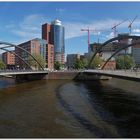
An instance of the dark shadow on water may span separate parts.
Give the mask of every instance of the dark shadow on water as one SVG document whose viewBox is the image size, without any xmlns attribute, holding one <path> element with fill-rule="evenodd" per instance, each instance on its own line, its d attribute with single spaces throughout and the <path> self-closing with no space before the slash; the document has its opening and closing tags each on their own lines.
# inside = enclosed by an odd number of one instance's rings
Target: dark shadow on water
<svg viewBox="0 0 140 140">
<path fill-rule="evenodd" d="M 60 90 L 61 85 L 60 88 L 59 86 L 56 90 L 56 96 L 63 108 L 73 116 L 82 126 L 90 132 L 94 134 L 95 134 L 96 137 L 101 138 L 113 138 L 114 136 L 110 134 L 105 133 L 104 131 L 93 124 L 83 116 L 79 113 L 74 110 L 74 108 L 65 101 L 61 95 Z"/>
<path fill-rule="evenodd" d="M 117 127 L 121 136 L 127 138 L 139 138 L 140 136 L 140 95 L 132 93 L 127 92 L 123 90 L 109 86 L 103 84 L 98 82 L 97 83 L 93 83 L 90 81 L 85 81 L 84 83 L 82 82 L 77 84 L 81 84 L 86 87 L 87 90 L 88 88 L 88 95 L 87 97 L 89 101 L 94 107 L 102 117 L 104 120 L 105 121 L 114 125 Z"/>
</svg>

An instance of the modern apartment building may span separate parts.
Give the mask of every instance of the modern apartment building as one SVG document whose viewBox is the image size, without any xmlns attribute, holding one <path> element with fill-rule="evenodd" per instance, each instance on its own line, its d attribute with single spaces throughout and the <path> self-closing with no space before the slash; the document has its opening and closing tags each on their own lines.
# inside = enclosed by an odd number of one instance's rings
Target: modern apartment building
<svg viewBox="0 0 140 140">
<path fill-rule="evenodd" d="M 6 68 L 9 69 L 14 69 L 15 67 L 15 59 L 14 50 L 13 53 L 7 52 L 2 53 L 2 61 L 6 64 Z"/>
<path fill-rule="evenodd" d="M 61 21 L 57 19 L 57 20 L 54 21 L 50 24 L 47 23 L 42 25 L 42 39 L 43 39 L 47 40 L 48 44 L 54 45 L 54 61 L 57 61 L 61 63 L 62 64 L 66 63 L 65 62 L 65 44 L 64 40 L 65 34 L 64 26 L 62 26 Z"/>
<path fill-rule="evenodd" d="M 36 39 L 33 39 L 18 45 L 19 46 L 21 47 L 33 55 L 34 54 L 40 54 L 44 59 L 45 61 L 46 59 L 46 46 L 47 42 L 48 41 L 44 40 L 38 38 L 34 38 Z M 30 55 L 24 51 L 18 48 L 16 48 L 15 51 L 24 61 L 28 62 L 29 60 Z M 16 57 L 15 61 L 16 67 L 18 67 L 22 69 L 27 67 L 25 63 L 20 59 L 17 57 Z"/>
</svg>

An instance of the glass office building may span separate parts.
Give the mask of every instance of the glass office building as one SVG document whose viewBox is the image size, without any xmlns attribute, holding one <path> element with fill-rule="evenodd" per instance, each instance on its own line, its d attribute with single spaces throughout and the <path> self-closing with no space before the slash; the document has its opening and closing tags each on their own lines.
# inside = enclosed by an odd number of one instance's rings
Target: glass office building
<svg viewBox="0 0 140 140">
<path fill-rule="evenodd" d="M 54 46 L 54 57 L 55 61 L 57 61 L 61 63 L 62 64 L 66 63 L 65 62 L 64 58 L 65 50 L 65 45 L 64 40 L 65 32 L 64 28 L 61 23 L 61 21 L 57 20 L 56 20 L 52 22 L 51 27 L 52 35 L 52 39 Z"/>
</svg>

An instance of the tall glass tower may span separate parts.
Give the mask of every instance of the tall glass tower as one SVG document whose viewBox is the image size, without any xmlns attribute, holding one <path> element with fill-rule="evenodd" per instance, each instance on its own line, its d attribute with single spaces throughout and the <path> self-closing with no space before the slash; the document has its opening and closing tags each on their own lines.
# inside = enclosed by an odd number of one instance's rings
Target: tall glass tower
<svg viewBox="0 0 140 140">
<path fill-rule="evenodd" d="M 42 25 L 42 38 L 46 40 L 47 40 L 48 44 L 50 44 L 54 46 L 54 61 L 58 61 L 59 63 L 64 64 L 65 62 L 65 39 L 64 41 L 65 35 L 65 30 L 63 25 L 62 27 L 61 21 L 57 19 L 55 20 L 50 24 L 46 23 L 47 24 Z"/>
<path fill-rule="evenodd" d="M 66 63 L 65 62 L 64 56 L 65 52 L 65 44 L 64 40 L 65 34 L 64 26 L 62 26 L 61 21 L 57 19 L 56 20 L 52 22 L 51 27 L 52 36 L 52 40 L 54 47 L 54 57 L 55 61 L 57 61 L 61 63 L 62 64 Z"/>
</svg>

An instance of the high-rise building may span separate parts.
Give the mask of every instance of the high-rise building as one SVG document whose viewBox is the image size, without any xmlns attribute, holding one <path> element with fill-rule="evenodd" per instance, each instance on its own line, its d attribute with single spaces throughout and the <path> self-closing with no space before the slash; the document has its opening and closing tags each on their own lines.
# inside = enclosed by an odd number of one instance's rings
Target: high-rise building
<svg viewBox="0 0 140 140">
<path fill-rule="evenodd" d="M 7 65 L 5 66 L 9 69 L 14 69 L 15 65 L 15 57 L 14 53 L 7 52 L 3 52 L 5 53 L 2 53 L 2 61 Z M 14 51 L 13 50 L 13 52 L 14 52 Z"/>
<path fill-rule="evenodd" d="M 64 39 L 65 33 L 64 26 L 62 26 L 61 21 L 57 19 L 57 20 L 54 21 L 50 24 L 47 23 L 42 25 L 42 38 L 46 40 L 47 40 L 48 44 L 54 45 L 54 61 L 57 61 L 61 63 L 62 64 L 66 63 L 65 62 L 65 46 Z"/>
<path fill-rule="evenodd" d="M 52 40 L 52 36 L 51 25 L 47 23 L 45 24 L 43 24 L 42 27 L 42 39 L 48 40 L 47 41 L 48 44 L 53 44 Z"/>
</svg>

